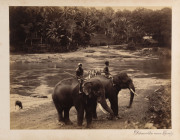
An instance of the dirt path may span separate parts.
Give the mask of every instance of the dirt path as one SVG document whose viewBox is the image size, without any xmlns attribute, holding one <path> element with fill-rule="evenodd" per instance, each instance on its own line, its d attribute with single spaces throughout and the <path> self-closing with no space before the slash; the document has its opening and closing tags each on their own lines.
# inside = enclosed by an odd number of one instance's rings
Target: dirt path
<svg viewBox="0 0 180 140">
<path fill-rule="evenodd" d="M 97 109 L 98 120 L 93 120 L 92 125 L 92 129 L 137 129 L 137 128 L 141 129 L 145 128 L 145 125 L 150 117 L 147 113 L 148 110 L 149 100 L 147 97 L 152 95 L 156 89 L 158 89 L 161 85 L 165 85 L 170 84 L 170 79 L 157 79 L 153 77 L 145 77 L 143 78 L 134 77 L 133 80 L 138 96 L 135 96 L 132 108 L 128 109 L 127 106 L 129 102 L 130 95 L 128 90 L 121 90 L 118 96 L 119 102 L 119 115 L 122 119 L 114 120 L 108 120 L 106 115 L 98 108 Z M 10 94 L 10 128 L 13 129 L 80 129 L 85 128 L 86 124 L 85 119 L 82 127 L 77 126 L 77 116 L 75 108 L 71 108 L 70 113 L 70 118 L 74 125 L 60 125 L 57 120 L 57 113 L 51 98 L 51 95 L 48 96 L 48 98 L 37 98 L 25 96 L 20 96 L 16 94 Z M 75 58 L 81 60 L 80 57 L 87 57 L 88 62 L 93 64 L 96 59 L 96 56 L 101 57 L 100 51 L 105 51 L 101 48 L 96 48 L 96 52 L 87 55 L 88 51 L 92 51 L 92 49 L 88 50 L 87 48 L 82 54 L 82 50 L 72 53 L 62 54 L 64 61 L 69 60 L 73 62 Z M 118 56 L 123 56 L 127 59 L 137 59 L 135 58 L 144 59 L 136 55 L 130 54 L 123 52 L 120 54 L 117 53 L 117 51 L 112 49 L 106 54 L 103 53 L 102 60 L 103 61 L 103 57 L 117 57 L 119 58 L 115 61 L 119 62 L 122 58 Z M 24 107 L 22 110 L 14 109 L 14 102 L 18 99 L 24 101 Z M 32 59 L 31 61 L 40 61 L 47 57 L 47 55 L 41 55 L 36 58 L 38 56 L 32 55 L 27 56 Z M 23 58 L 16 55 L 16 62 Z M 54 59 L 59 59 L 59 55 L 53 55 Z M 116 53 L 116 55 L 110 55 Z M 14 58 L 10 60 L 15 60 Z M 126 63 L 122 61 L 121 63 Z"/>
</svg>

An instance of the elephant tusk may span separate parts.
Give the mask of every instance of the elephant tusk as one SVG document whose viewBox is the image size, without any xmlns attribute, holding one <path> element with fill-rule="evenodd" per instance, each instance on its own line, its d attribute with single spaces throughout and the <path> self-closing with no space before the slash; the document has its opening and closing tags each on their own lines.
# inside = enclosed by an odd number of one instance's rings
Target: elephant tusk
<svg viewBox="0 0 180 140">
<path fill-rule="evenodd" d="M 86 94 L 84 95 L 89 95 L 88 92 L 83 90 L 83 92 Z"/>
<path fill-rule="evenodd" d="M 101 104 L 98 103 L 98 105 L 100 109 L 103 113 L 108 114 L 102 107 Z"/>
<path fill-rule="evenodd" d="M 130 88 L 131 93 L 132 92 L 137 96 L 139 95 L 137 94 Z"/>
</svg>

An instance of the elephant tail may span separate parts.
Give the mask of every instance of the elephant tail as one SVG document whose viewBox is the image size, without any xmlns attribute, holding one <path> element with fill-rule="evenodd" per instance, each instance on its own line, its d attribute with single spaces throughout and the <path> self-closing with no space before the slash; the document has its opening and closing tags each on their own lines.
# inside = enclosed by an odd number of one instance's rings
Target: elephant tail
<svg viewBox="0 0 180 140">
<path fill-rule="evenodd" d="M 54 103 L 55 104 L 59 103 L 58 102 L 56 95 L 53 93 L 52 95 L 52 99 Z"/>
</svg>

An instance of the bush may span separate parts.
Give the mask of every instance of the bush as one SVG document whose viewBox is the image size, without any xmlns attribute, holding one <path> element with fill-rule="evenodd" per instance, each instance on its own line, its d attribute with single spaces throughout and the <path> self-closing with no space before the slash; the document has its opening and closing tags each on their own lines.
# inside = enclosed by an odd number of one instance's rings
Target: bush
<svg viewBox="0 0 180 140">
<path fill-rule="evenodd" d="M 149 111 L 148 111 L 151 121 L 155 124 L 156 128 L 161 129 L 167 129 L 171 128 L 171 92 L 171 86 L 169 85 L 165 86 L 162 86 L 158 89 L 150 96 L 148 97 L 149 99 Z"/>
<path fill-rule="evenodd" d="M 100 42 L 100 44 L 98 45 L 102 46 L 106 46 L 108 44 L 104 42 Z"/>
<path fill-rule="evenodd" d="M 129 50 L 135 50 L 136 48 L 135 49 L 135 44 L 133 42 L 129 42 L 131 43 L 128 43 L 127 48 Z"/>
<path fill-rule="evenodd" d="M 153 47 L 152 50 L 154 52 L 158 52 L 159 47 L 158 49 L 158 47 Z"/>
</svg>

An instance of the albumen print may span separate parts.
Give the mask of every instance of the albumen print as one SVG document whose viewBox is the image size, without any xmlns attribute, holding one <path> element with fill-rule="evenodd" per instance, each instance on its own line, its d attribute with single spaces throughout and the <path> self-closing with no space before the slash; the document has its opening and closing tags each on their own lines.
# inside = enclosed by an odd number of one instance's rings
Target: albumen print
<svg viewBox="0 0 180 140">
<path fill-rule="evenodd" d="M 96 6 L 9 6 L 9 11 L 10 63 L 10 130 L 24 129 L 84 129 L 172 129 L 171 116 L 171 73 L 172 7 L 154 6 L 150 7 L 106 6 L 102 7 Z"/>
</svg>

